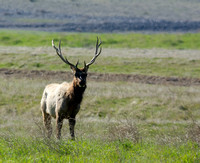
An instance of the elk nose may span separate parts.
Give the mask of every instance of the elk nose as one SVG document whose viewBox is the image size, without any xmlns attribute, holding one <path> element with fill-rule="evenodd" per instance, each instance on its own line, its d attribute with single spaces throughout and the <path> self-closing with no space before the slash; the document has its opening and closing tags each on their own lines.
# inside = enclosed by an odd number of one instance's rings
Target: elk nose
<svg viewBox="0 0 200 163">
<path fill-rule="evenodd" d="M 80 80 L 80 85 L 83 86 L 86 84 L 86 80 L 84 78 L 80 78 L 81 82 Z"/>
<path fill-rule="evenodd" d="M 79 79 L 82 81 L 84 80 L 80 75 Z"/>
</svg>

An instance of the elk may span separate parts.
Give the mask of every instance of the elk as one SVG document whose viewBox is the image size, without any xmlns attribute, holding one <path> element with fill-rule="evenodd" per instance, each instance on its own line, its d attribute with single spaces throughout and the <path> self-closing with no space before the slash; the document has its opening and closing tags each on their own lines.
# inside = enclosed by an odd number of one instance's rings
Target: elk
<svg viewBox="0 0 200 163">
<path fill-rule="evenodd" d="M 54 45 L 54 41 L 52 39 L 52 46 L 56 51 L 57 54 L 63 62 L 70 66 L 71 69 L 73 73 L 73 81 L 69 83 L 68 82 L 64 82 L 60 84 L 55 83 L 47 85 L 44 90 L 41 101 L 41 109 L 43 118 L 43 122 L 46 129 L 48 138 L 50 138 L 52 133 L 52 129 L 51 120 L 52 117 L 56 119 L 56 135 L 57 139 L 61 139 L 61 131 L 64 119 L 68 119 L 69 123 L 70 134 L 73 141 L 74 139 L 75 141 L 74 127 L 75 129 L 76 120 L 76 116 L 80 109 L 80 105 L 83 97 L 84 92 L 87 86 L 86 85 L 87 72 L 90 66 L 94 63 L 96 59 L 100 54 L 102 50 L 101 44 L 102 44 L 101 40 L 97 37 L 96 48 L 94 57 L 92 58 L 90 62 L 86 64 L 85 60 L 84 63 L 84 67 L 82 68 L 78 68 L 79 61 L 77 61 L 76 65 L 70 63 L 66 57 L 63 57 L 61 50 L 61 40 L 59 43 L 59 48 L 58 48 Z M 100 46 L 100 51 L 99 49 Z"/>
</svg>

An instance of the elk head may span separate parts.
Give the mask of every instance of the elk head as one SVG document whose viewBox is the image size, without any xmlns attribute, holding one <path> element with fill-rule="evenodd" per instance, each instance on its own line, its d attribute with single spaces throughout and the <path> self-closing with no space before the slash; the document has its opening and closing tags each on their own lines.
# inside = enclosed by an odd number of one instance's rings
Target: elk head
<svg viewBox="0 0 200 163">
<path fill-rule="evenodd" d="M 68 65 L 69 65 L 73 72 L 74 76 L 74 80 L 77 86 L 80 87 L 85 87 L 86 85 L 87 72 L 89 68 L 89 66 L 93 64 L 98 56 L 99 56 L 102 50 L 101 45 L 102 44 L 101 40 L 97 37 L 96 48 L 95 52 L 95 56 L 92 58 L 90 62 L 86 64 L 85 60 L 84 63 L 84 67 L 82 68 L 78 68 L 79 61 L 77 61 L 76 65 L 73 64 L 68 61 L 66 57 L 64 58 L 61 51 L 61 41 L 59 41 L 59 48 L 58 48 L 54 45 L 54 41 L 52 39 L 52 45 L 56 51 L 57 55 L 61 58 L 61 60 L 67 64 Z M 100 50 L 99 49 L 100 46 Z"/>
</svg>

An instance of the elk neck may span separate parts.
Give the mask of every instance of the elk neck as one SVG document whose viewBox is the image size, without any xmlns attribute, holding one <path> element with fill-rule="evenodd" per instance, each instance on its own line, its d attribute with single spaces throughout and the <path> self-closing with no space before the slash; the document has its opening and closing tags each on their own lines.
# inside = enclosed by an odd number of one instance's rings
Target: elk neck
<svg viewBox="0 0 200 163">
<path fill-rule="evenodd" d="M 72 88 L 74 101 L 78 102 L 76 103 L 81 103 L 83 96 L 85 90 L 87 86 L 85 85 L 84 87 L 80 87 L 77 83 L 75 79 L 72 81 Z"/>
</svg>

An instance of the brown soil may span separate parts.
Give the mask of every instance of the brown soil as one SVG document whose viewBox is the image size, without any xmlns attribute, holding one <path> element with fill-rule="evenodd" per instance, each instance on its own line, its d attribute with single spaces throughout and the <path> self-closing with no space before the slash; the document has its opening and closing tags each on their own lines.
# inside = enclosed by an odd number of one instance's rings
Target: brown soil
<svg viewBox="0 0 200 163">
<path fill-rule="evenodd" d="M 152 84 L 165 85 L 184 86 L 192 86 L 197 85 L 195 86 L 200 86 L 200 78 L 187 78 L 169 77 L 151 76 L 143 75 L 123 74 L 109 74 L 93 73 L 89 73 L 88 78 L 89 79 L 87 80 L 100 82 L 105 81 L 109 82 L 112 81 L 122 81 L 139 83 Z M 70 72 L 59 71 L 31 70 L 4 69 L 0 69 L 0 75 L 6 77 L 11 77 L 22 78 L 22 77 L 34 79 L 32 78 L 38 78 L 46 80 L 53 79 L 59 79 L 61 80 L 72 79 L 72 73 Z"/>
</svg>

